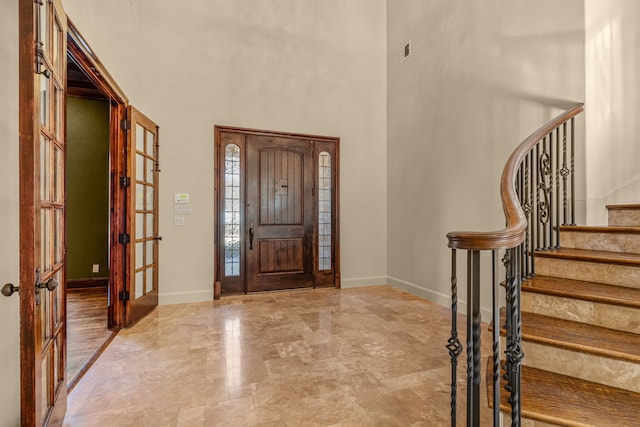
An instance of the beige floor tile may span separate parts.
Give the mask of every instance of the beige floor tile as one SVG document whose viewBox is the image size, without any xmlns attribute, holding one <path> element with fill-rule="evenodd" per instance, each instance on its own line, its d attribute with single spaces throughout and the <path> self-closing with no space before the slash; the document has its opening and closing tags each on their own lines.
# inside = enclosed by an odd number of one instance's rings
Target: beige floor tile
<svg viewBox="0 0 640 427">
<path fill-rule="evenodd" d="M 450 400 L 450 359 L 445 347 L 450 331 L 451 314 L 448 309 L 388 286 L 342 290 L 328 289 L 304 290 L 224 297 L 218 301 L 160 307 L 133 327 L 120 333 L 70 395 L 65 426 L 306 426 L 443 426 L 449 424 Z M 458 370 L 459 411 L 464 411 L 466 369 L 462 354 Z M 483 328 L 483 354 L 488 355 L 490 343 L 485 324 Z M 483 400 L 483 421 L 491 419 L 485 396 Z M 460 317 L 461 338 L 464 342 L 464 317 Z"/>
</svg>

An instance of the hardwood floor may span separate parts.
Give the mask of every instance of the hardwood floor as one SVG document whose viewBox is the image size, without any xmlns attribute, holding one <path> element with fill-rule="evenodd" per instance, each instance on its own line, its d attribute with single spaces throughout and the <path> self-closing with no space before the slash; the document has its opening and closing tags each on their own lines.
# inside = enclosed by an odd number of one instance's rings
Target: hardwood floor
<svg viewBox="0 0 640 427">
<path fill-rule="evenodd" d="M 68 388 L 72 389 L 113 338 L 116 333 L 108 330 L 107 306 L 108 302 L 106 287 L 90 288 L 68 289 L 67 294 L 67 382 Z"/>
</svg>

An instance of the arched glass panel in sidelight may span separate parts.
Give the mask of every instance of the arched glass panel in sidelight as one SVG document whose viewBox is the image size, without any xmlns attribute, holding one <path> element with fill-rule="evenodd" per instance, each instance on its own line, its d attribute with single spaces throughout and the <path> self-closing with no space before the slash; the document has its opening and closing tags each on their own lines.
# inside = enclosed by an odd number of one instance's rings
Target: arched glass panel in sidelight
<svg viewBox="0 0 640 427">
<path fill-rule="evenodd" d="M 318 160 L 318 268 L 320 271 L 332 269 L 331 249 L 332 245 L 331 236 L 331 208 L 332 192 L 331 155 L 326 152 L 320 152 Z"/>
<path fill-rule="evenodd" d="M 224 245 L 225 277 L 240 276 L 240 148 L 234 144 L 229 144 L 225 150 L 225 157 L 224 210 L 225 214 L 224 221 Z"/>
</svg>

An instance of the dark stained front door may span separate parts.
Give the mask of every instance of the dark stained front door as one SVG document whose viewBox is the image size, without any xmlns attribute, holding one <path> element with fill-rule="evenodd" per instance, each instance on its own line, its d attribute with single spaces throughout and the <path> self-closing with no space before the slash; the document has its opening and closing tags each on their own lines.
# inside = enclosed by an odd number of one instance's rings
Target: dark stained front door
<svg viewBox="0 0 640 427">
<path fill-rule="evenodd" d="M 245 245 L 247 280 L 247 292 L 306 287 L 313 286 L 313 185 L 314 177 L 311 144 L 308 140 L 255 135 L 248 135 L 246 141 L 246 200 Z"/>
</svg>

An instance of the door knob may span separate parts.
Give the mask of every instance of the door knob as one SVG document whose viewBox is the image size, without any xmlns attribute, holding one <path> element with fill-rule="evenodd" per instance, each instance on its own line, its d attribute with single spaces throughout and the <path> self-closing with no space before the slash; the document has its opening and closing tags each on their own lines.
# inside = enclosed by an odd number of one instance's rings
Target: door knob
<svg viewBox="0 0 640 427">
<path fill-rule="evenodd" d="M 2 295 L 6 296 L 7 297 L 11 296 L 12 294 L 19 291 L 19 286 L 15 286 L 11 283 L 7 283 L 2 287 L 1 291 Z"/>
<path fill-rule="evenodd" d="M 45 282 L 43 282 L 39 281 L 36 286 L 39 289 L 46 289 L 50 291 L 52 291 L 56 289 L 58 285 L 57 279 L 51 278 Z"/>
<path fill-rule="evenodd" d="M 254 230 L 255 229 L 251 228 L 249 230 L 249 236 L 250 244 L 249 249 L 252 250 L 253 248 Z"/>
</svg>

